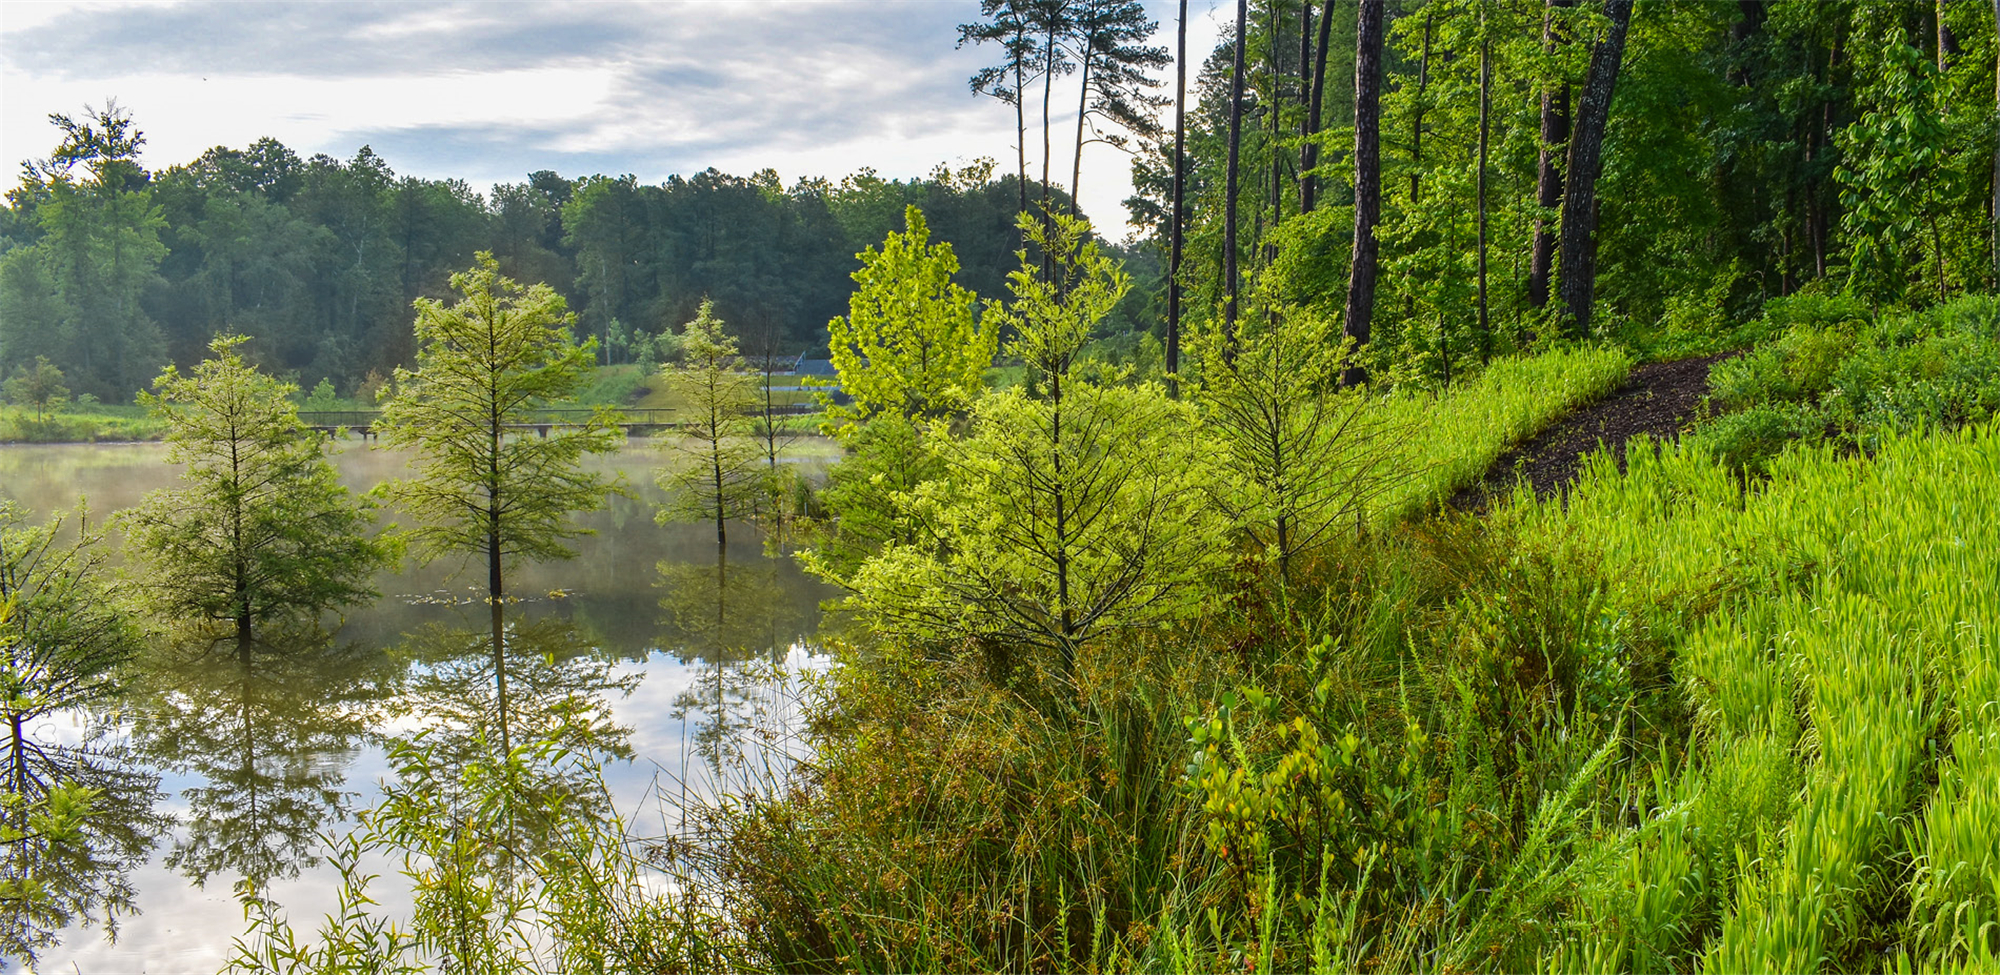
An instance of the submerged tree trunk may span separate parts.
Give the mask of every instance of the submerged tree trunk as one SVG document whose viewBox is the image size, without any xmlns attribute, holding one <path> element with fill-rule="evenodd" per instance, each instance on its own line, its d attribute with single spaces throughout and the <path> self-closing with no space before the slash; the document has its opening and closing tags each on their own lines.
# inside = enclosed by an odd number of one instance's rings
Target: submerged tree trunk
<svg viewBox="0 0 2000 975">
<path fill-rule="evenodd" d="M 1326 55 L 1329 42 L 1334 0 L 1326 0 L 1321 16 L 1314 55 L 1307 132 L 1308 140 L 1302 151 L 1301 213 L 1310 212 L 1316 204 L 1317 179 L 1311 172 L 1318 165 L 1318 144 L 1314 138 L 1321 132 Z"/>
<path fill-rule="evenodd" d="M 1536 216 L 1531 248 L 1527 295 L 1530 305 L 1538 309 L 1547 305 L 1556 242 L 1552 216 L 1563 203 L 1563 175 L 1557 164 L 1557 154 L 1570 138 L 1569 89 L 1567 82 L 1558 84 L 1551 78 L 1545 85 L 1540 99 L 1540 148 L 1538 156 L 1537 194 L 1536 201 L 1539 211 Z M 1548 0 L 1544 13 L 1542 43 L 1545 54 L 1555 50 L 1563 33 L 1558 10 L 1572 6 L 1575 0 Z"/>
<path fill-rule="evenodd" d="M 1368 375 L 1359 357 L 1369 341 L 1376 286 L 1378 247 L 1375 232 L 1380 216 L 1380 151 L 1379 108 L 1382 67 L 1384 0 L 1361 0 L 1358 12 L 1355 81 L 1355 224 L 1349 288 L 1345 312 L 1344 334 L 1352 341 L 1351 360 L 1343 373 L 1342 384 L 1352 386 L 1367 382 Z"/>
<path fill-rule="evenodd" d="M 490 624 L 496 687 L 497 717 L 502 755 L 511 755 L 510 714 L 508 695 L 504 624 L 504 587 L 497 493 L 489 497 L 489 528 L 488 539 Z"/>
<path fill-rule="evenodd" d="M 1223 338 L 1225 353 L 1234 346 L 1239 290 L 1237 259 L 1237 203 L 1240 175 L 1240 151 L 1247 22 L 1247 0 L 1238 0 L 1231 91 L 1226 173 L 1223 256 L 1225 297 Z"/>
<path fill-rule="evenodd" d="M 1563 206 L 1561 235 L 1561 292 L 1571 335 L 1588 335 L 1591 324 L 1595 269 L 1597 206 L 1596 183 L 1601 166 L 1602 149 L 1634 0 L 1606 0 L 1606 13 L 1610 21 L 1607 32 L 1595 47 L 1580 100 L 1576 129 L 1572 138 L 1568 162 L 1569 185 Z"/>
<path fill-rule="evenodd" d="M 1180 352 L 1182 301 L 1181 273 L 1184 241 L 1185 147 L 1185 117 L 1187 0 L 1180 0 L 1177 32 L 1175 126 L 1173 155 L 1172 210 L 1170 217 L 1170 250 L 1168 280 L 1169 305 L 1165 355 L 1169 389 L 1177 397 Z"/>
</svg>

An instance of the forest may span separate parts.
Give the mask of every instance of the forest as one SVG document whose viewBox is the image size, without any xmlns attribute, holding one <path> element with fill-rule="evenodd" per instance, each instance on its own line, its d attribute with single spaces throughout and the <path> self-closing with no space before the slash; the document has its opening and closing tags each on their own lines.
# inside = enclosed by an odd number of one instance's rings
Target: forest
<svg viewBox="0 0 2000 975">
<path fill-rule="evenodd" d="M 137 165 L 144 134 L 130 117 L 107 105 L 80 119 L 56 118 L 58 146 L 48 159 L 29 161 L 0 218 L 1 374 L 9 376 L 43 358 L 62 372 L 72 393 L 110 404 L 130 403 L 164 363 L 192 366 L 220 327 L 257 338 L 258 359 L 311 389 L 325 379 L 340 396 L 365 400 L 415 353 L 408 330 L 411 302 L 445 294 L 449 274 L 468 266 L 477 251 L 492 251 L 510 275 L 555 286 L 580 313 L 579 331 L 599 339 L 603 364 L 636 363 L 645 344 L 691 317 L 703 298 L 713 299 L 753 354 L 825 357 L 825 323 L 844 309 L 857 253 L 900 225 L 905 205 L 922 206 L 940 237 L 956 245 L 967 285 L 996 296 L 1013 261 L 1016 186 L 981 163 L 904 182 L 865 172 L 781 186 L 773 171 L 740 178 L 710 170 L 646 186 L 629 176 L 567 178 L 545 170 L 482 194 L 460 181 L 402 177 L 365 145 L 345 161 L 320 154 L 306 159 L 274 140 L 211 149 L 193 161 L 151 173 Z M 1143 309 L 1120 313 L 1128 331 Z"/>
<path fill-rule="evenodd" d="M 179 474 L 109 519 L 117 539 L 0 501 L 0 715 L 0 946 L 30 960 L 76 930 L 134 913 L 129 874 L 175 826 L 143 758 L 159 675 L 217 666 L 251 674 L 363 656 L 384 700 L 350 707 L 386 771 L 364 809 L 316 827 L 318 878 L 339 893 L 324 917 L 287 909 L 283 869 L 242 869 L 229 972 L 1023 971 L 1996 972 L 2000 961 L 2000 0 L 1241 0 L 1214 50 L 1187 50 L 1187 3 L 1162 23 L 1134 0 L 979 0 L 956 41 L 988 56 L 967 94 L 1014 117 L 1015 152 L 919 180 L 621 179 L 540 174 L 490 192 L 394 176 L 372 153 L 302 162 L 271 141 L 148 175 L 129 116 L 56 117 L 60 143 L 10 197 L 0 269 L 0 357 L 19 416 L 135 399 Z M 826 614 L 750 676 L 795 695 L 791 717 L 706 726 L 713 790 L 655 782 L 636 809 L 611 782 L 648 757 L 609 696 L 638 687 L 602 621 L 546 608 L 611 585 L 579 550 L 606 511 L 614 542 L 682 530 L 714 560 L 656 566 L 643 603 L 719 645 L 751 572 L 802 571 Z M 383 602 L 385 571 L 435 562 L 464 567 L 469 616 L 336 654 L 328 624 Z M 1137 240 L 1116 245 L 1076 207 L 1084 151 L 1131 155 Z M 779 403 L 772 352 L 826 355 L 840 387 L 803 384 L 808 416 Z M 633 422 L 645 401 L 589 401 L 592 377 L 623 368 L 675 403 L 672 422 Z M 300 418 L 322 379 L 331 399 L 373 405 L 351 437 Z M 43 749 L 22 728 L 73 713 L 93 737 Z M 338 481 L 357 456 L 390 458 L 365 493 Z M 651 474 L 644 501 L 609 464 L 623 456 Z"/>
</svg>

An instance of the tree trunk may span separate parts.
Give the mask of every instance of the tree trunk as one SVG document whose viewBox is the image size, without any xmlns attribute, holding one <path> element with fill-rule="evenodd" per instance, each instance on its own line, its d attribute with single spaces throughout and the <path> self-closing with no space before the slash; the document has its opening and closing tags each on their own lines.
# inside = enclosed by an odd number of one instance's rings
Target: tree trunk
<svg viewBox="0 0 2000 975">
<path fill-rule="evenodd" d="M 715 503 L 715 513 L 718 548 L 726 547 L 725 510 L 724 481 L 722 469 L 720 465 L 720 444 L 721 432 L 718 423 L 711 427 L 713 438 L 711 442 L 712 481 Z"/>
<path fill-rule="evenodd" d="M 1082 45 L 1083 49 L 1080 72 L 1079 114 L 1077 119 L 1075 153 L 1073 159 L 1072 186 L 1072 200 L 1071 204 L 1073 215 L 1079 210 L 1078 195 L 1080 191 L 1081 153 L 1084 143 L 1089 80 L 1094 59 L 1089 39 L 1085 39 Z"/>
<path fill-rule="evenodd" d="M 1049 224 L 1049 188 L 1051 143 L 1050 104 L 1057 51 L 1056 44 L 1057 34 L 1055 22 L 1052 18 L 1047 35 L 1044 78 L 1044 95 L 1042 103 L 1043 153 L 1041 180 L 1041 204 L 1045 228 Z M 1044 270 L 1052 273 L 1052 259 L 1044 254 Z"/>
<path fill-rule="evenodd" d="M 1355 79 L 1355 211 L 1354 236 L 1349 288 L 1345 312 L 1345 334 L 1352 342 L 1350 363 L 1343 372 L 1342 385 L 1353 386 L 1366 383 L 1369 376 L 1359 357 L 1369 341 L 1376 286 L 1378 251 L 1375 229 L 1380 217 L 1380 143 L 1379 116 L 1384 20 L 1384 0 L 1359 0 Z"/>
<path fill-rule="evenodd" d="M 504 633 L 504 590 L 499 457 L 504 428 L 496 394 L 489 398 L 489 454 L 487 520 L 488 524 L 489 598 L 492 647 L 495 672 L 498 723 L 503 755 L 511 755 L 511 746 Z"/>
<path fill-rule="evenodd" d="M 1410 187 L 1409 199 L 1413 205 L 1420 200 L 1424 100 L 1427 90 L 1428 70 L 1433 34 L 1433 14 L 1427 11 L 1423 30 L 1421 53 L 1417 70 L 1417 88 L 1412 113 L 1411 159 L 1413 163 L 1409 177 Z"/>
<path fill-rule="evenodd" d="M 1165 355 L 1169 390 L 1177 397 L 1181 334 L 1182 294 L 1181 273 L 1184 239 L 1185 150 L 1185 125 L 1187 0 L 1180 0 L 1177 32 L 1175 126 L 1173 157 L 1172 210 L 1170 217 L 1170 246 L 1168 292 L 1169 305 Z"/>
<path fill-rule="evenodd" d="M 1476 197 L 1476 221 L 1477 317 L 1481 363 L 1489 362 L 1492 351 L 1488 287 L 1488 159 L 1490 132 L 1491 44 L 1485 33 L 1485 12 L 1483 2 L 1480 13 L 1480 49 Z"/>
<path fill-rule="evenodd" d="M 1315 52 L 1307 130 L 1308 140 L 1303 150 L 1301 202 L 1301 213 L 1310 212 L 1316 204 L 1317 179 L 1311 172 L 1318 164 L 1318 144 L 1313 138 L 1321 131 L 1326 55 L 1329 42 L 1334 0 L 1326 0 L 1321 15 Z"/>
<path fill-rule="evenodd" d="M 1555 232 L 1550 222 L 1552 214 L 1563 204 L 1563 175 L 1557 164 L 1557 151 L 1570 139 L 1569 88 L 1566 81 L 1558 85 L 1554 79 L 1548 79 L 1541 94 L 1540 107 L 1540 149 L 1538 157 L 1537 202 L 1538 207 L 1532 240 L 1527 294 L 1530 305 L 1538 309 L 1547 305 L 1555 247 Z M 1544 15 L 1542 39 L 1544 52 L 1554 52 L 1564 32 L 1556 10 L 1573 6 L 1574 0 L 1548 0 Z"/>
<path fill-rule="evenodd" d="M 507 665 L 504 636 L 504 586 L 500 537 L 498 529 L 497 507 L 489 507 L 488 555 L 489 559 L 489 598 L 491 633 L 495 673 L 498 727 L 503 755 L 511 755 L 510 715 L 507 680 Z M 495 494 L 489 502 L 498 502 Z"/>
<path fill-rule="evenodd" d="M 1014 98 L 1017 116 L 1017 183 L 1018 203 L 1017 216 L 1027 212 L 1025 125 L 1025 95 L 1022 65 L 1022 52 L 1017 48 L 1013 61 L 1015 80 Z M 1017 220 L 1017 234 L 1022 235 L 1022 246 L 1025 246 L 1024 232 L 1019 230 Z M 1017 33 L 1017 45 L 1025 36 Z"/>
<path fill-rule="evenodd" d="M 1270 7 L 1270 44 L 1264 45 L 1264 72 L 1270 75 L 1270 199 L 1270 229 L 1277 230 L 1284 220 L 1284 153 L 1277 145 L 1284 136 L 1284 126 L 1279 122 L 1285 116 L 1281 109 L 1284 104 L 1284 74 L 1278 73 L 1278 44 L 1284 40 L 1284 4 L 1275 1 Z M 1278 257 L 1278 245 L 1273 238 L 1265 238 L 1263 229 L 1258 227 L 1258 240 L 1264 244 L 1258 251 L 1262 257 L 1262 268 L 1268 268 Z"/>
<path fill-rule="evenodd" d="M 1301 213 L 1305 212 L 1304 203 L 1304 174 L 1310 162 L 1307 145 L 1311 132 L 1310 106 L 1312 87 L 1312 58 L 1313 54 L 1312 19 L 1312 0 L 1301 0 L 1301 15 L 1298 75 L 1299 83 L 1298 98 L 1301 109 L 1299 132 L 1301 139 L 1298 158 L 1298 169 L 1295 180 L 1300 196 Z"/>
<path fill-rule="evenodd" d="M 1282 78 L 1278 53 L 1282 36 L 1282 3 L 1274 1 L 1271 5 L 1270 37 L 1267 47 L 1267 73 L 1270 77 L 1271 95 L 1267 111 L 1270 119 L 1269 174 L 1269 203 L 1271 210 L 1271 225 L 1274 231 L 1282 221 L 1282 153 L 1280 147 L 1282 132 L 1281 120 Z M 1263 266 L 1267 266 L 1275 259 L 1275 242 L 1265 238 L 1265 245 L 1262 249 Z"/>
<path fill-rule="evenodd" d="M 1605 10 L 1610 22 L 1606 35 L 1595 46 L 1579 104 L 1576 130 L 1571 142 L 1568 164 L 1569 186 L 1563 206 L 1561 233 L 1561 293 L 1572 336 L 1588 335 L 1591 323 L 1595 266 L 1597 208 L 1596 182 L 1600 172 L 1603 144 L 1634 0 L 1606 0 Z"/>
<path fill-rule="evenodd" d="M 1240 151 L 1245 65 L 1245 41 L 1247 29 L 1247 0 L 1238 0 L 1232 77 L 1226 171 L 1223 259 L 1225 296 L 1223 341 L 1226 355 L 1234 346 L 1238 310 L 1237 223 L 1237 202 L 1240 174 Z"/>
</svg>

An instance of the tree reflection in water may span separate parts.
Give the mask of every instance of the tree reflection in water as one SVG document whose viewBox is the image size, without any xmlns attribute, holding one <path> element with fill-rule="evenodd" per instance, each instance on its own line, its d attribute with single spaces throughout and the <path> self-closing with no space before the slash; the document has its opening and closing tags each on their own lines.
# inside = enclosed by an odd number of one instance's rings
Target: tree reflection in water
<svg viewBox="0 0 2000 975">
<path fill-rule="evenodd" d="M 139 648 L 135 633 L 96 581 L 104 562 L 81 514 L 75 536 L 65 536 L 60 518 L 29 528 L 19 507 L 0 501 L 0 753 L 0 956 L 34 963 L 40 950 L 56 945 L 60 930 L 74 924 L 95 924 L 114 935 L 118 918 L 137 913 L 129 872 L 145 861 L 169 821 L 155 810 L 159 779 L 139 764 L 117 732 L 118 718 L 112 706 L 121 689 L 124 669 Z"/>
<path fill-rule="evenodd" d="M 141 754 L 159 766 L 199 777 L 201 782 L 182 791 L 188 806 L 186 829 L 165 860 L 201 887 L 217 872 L 234 871 L 255 891 L 276 879 L 289 879 L 318 862 L 319 832 L 348 813 L 355 793 L 346 790 L 346 772 L 395 682 L 391 659 L 381 651 L 334 644 L 317 629 L 268 633 L 242 652 L 232 640 L 216 641 L 192 634 L 168 643 L 147 661 L 147 693 L 137 707 L 132 736 Z"/>
<path fill-rule="evenodd" d="M 769 737 L 784 732 L 772 711 L 780 705 L 773 695 L 788 686 L 781 671 L 793 646 L 816 624 L 817 610 L 809 591 L 802 602 L 798 587 L 783 576 L 784 564 L 773 559 L 755 559 L 746 564 L 729 562 L 726 552 L 718 549 L 714 563 L 662 562 L 658 565 L 664 648 L 700 671 L 696 683 L 675 698 L 673 717 L 692 726 L 695 753 L 709 768 L 719 771 L 743 767 L 750 744 L 776 745 Z"/>
<path fill-rule="evenodd" d="M 502 711 L 490 631 L 434 624 L 411 633 L 397 653 L 409 665 L 392 710 L 399 729 L 388 741 L 401 780 L 393 791 L 432 806 L 445 820 L 470 824 L 488 820 L 487 812 L 464 808 L 473 792 L 467 784 L 500 769 L 519 777 L 498 794 L 515 797 L 501 813 L 504 836 L 489 837 L 490 843 L 538 843 L 535 811 L 561 804 L 569 814 L 609 815 L 607 799 L 593 778 L 580 775 L 611 759 L 631 759 L 630 728 L 615 722 L 609 696 L 627 697 L 643 675 L 614 673 L 614 658 L 563 617 L 547 616 L 506 625 L 506 699 Z M 540 757 L 510 763 L 501 760 L 499 722 L 507 721 L 515 755 Z M 548 759 L 561 754 L 588 757 L 586 764 Z"/>
</svg>

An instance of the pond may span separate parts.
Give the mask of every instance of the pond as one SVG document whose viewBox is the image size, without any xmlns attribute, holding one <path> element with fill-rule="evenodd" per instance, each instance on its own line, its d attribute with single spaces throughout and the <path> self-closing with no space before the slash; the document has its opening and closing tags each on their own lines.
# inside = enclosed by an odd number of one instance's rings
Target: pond
<svg viewBox="0 0 2000 975">
<path fill-rule="evenodd" d="M 475 724 L 491 695 L 483 566 L 442 562 L 386 573 L 376 580 L 382 599 L 326 622 L 334 639 L 297 652 L 238 661 L 231 646 L 155 641 L 128 694 L 94 714 L 60 714 L 32 729 L 39 741 L 75 745 L 95 726 L 109 726 L 129 794 L 108 805 L 131 829 L 123 855 L 102 858 L 92 882 L 109 893 L 126 889 L 138 914 L 120 919 L 114 941 L 99 927 L 71 927 L 39 958 L 39 971 L 216 971 L 245 923 L 233 887 L 245 877 L 261 883 L 303 932 L 334 907 L 337 877 L 324 859 L 325 837 L 345 833 L 393 773 L 387 746 L 424 730 L 441 739 Z M 637 439 L 593 465 L 623 475 L 632 494 L 577 522 L 597 533 L 575 540 L 576 560 L 525 565 L 510 575 L 509 590 L 524 597 L 509 609 L 513 707 L 523 720 L 585 720 L 591 725 L 613 799 L 626 817 L 649 817 L 656 832 L 675 805 L 661 794 L 713 793 L 719 779 L 753 775 L 796 747 L 783 734 L 796 725 L 796 674 L 820 664 L 813 642 L 830 589 L 803 573 L 790 558 L 768 556 L 753 528 L 732 526 L 727 550 L 718 552 L 713 525 L 656 525 L 654 472 L 669 455 Z M 36 524 L 86 497 L 93 525 L 152 490 L 179 483 L 161 444 L 0 446 L 0 498 L 18 502 Z M 335 460 L 344 482 L 358 492 L 404 472 L 408 456 L 349 442 Z M 381 877 L 370 892 L 391 913 L 408 908 L 395 862 L 379 855 L 362 866 Z M 795 444 L 788 459 L 814 476 L 838 455 L 832 443 L 810 437 Z M 123 586 L 135 584 L 135 569 L 113 558 Z M 20 961 L 0 959 L 0 971 L 18 970 Z"/>
</svg>

